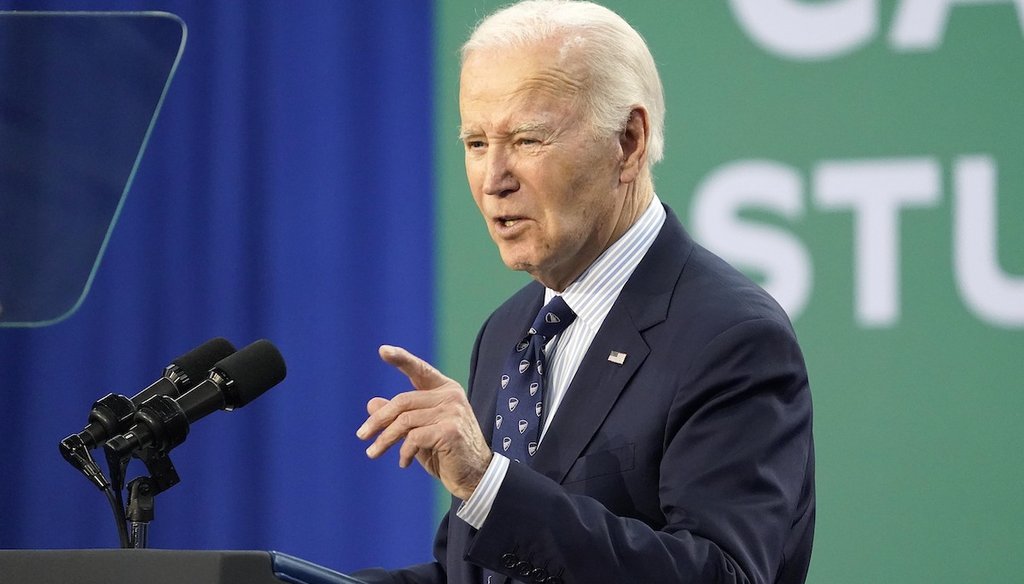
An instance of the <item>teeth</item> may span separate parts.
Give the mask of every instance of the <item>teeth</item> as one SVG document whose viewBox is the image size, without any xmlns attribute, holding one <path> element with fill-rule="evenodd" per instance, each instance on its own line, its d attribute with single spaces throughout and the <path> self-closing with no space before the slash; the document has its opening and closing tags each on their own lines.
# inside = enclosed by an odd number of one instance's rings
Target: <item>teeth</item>
<svg viewBox="0 0 1024 584">
<path fill-rule="evenodd" d="M 516 222 L 515 220 L 505 220 L 503 223 L 505 227 L 509 227 L 513 226 Z"/>
</svg>

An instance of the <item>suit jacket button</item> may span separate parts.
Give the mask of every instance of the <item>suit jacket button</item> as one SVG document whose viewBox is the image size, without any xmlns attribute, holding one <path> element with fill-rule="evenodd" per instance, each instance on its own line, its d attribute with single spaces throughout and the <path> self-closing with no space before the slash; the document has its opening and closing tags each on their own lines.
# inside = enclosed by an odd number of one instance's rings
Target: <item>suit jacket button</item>
<svg viewBox="0 0 1024 584">
<path fill-rule="evenodd" d="M 504 567 L 510 569 L 514 568 L 517 564 L 519 560 L 515 554 L 511 553 L 505 553 L 502 557 Z"/>
<path fill-rule="evenodd" d="M 545 569 L 541 568 L 536 568 L 527 576 L 531 577 L 532 581 L 536 584 L 545 584 L 549 582 L 548 577 L 548 573 Z"/>
<path fill-rule="evenodd" d="M 534 568 L 534 567 L 530 562 L 526 561 L 520 561 L 515 565 L 515 569 L 520 576 L 526 577 L 530 575 Z"/>
</svg>

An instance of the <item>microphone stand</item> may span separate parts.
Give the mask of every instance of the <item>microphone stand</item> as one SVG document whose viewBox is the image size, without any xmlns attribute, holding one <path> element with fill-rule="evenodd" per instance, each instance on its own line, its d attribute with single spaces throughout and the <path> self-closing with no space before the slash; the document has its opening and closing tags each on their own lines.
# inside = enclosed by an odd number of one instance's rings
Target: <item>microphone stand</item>
<svg viewBox="0 0 1024 584">
<path fill-rule="evenodd" d="M 126 518 L 130 525 L 127 548 L 142 549 L 147 547 L 149 526 L 155 516 L 155 496 L 180 482 L 180 478 L 167 454 L 156 449 L 146 448 L 135 454 L 145 465 L 150 475 L 138 477 L 128 483 L 128 499 L 126 509 Z M 124 459 L 113 460 L 114 456 L 108 456 L 108 461 L 112 466 L 116 462 L 119 466 L 124 464 Z"/>
<path fill-rule="evenodd" d="M 128 487 L 129 491 L 128 504 L 126 512 L 127 519 L 130 523 L 129 532 L 129 542 L 131 547 L 135 549 L 147 548 L 149 523 L 154 519 L 154 509 L 155 497 L 152 482 L 149 477 L 140 477 L 129 482 Z"/>
<path fill-rule="evenodd" d="M 145 423 L 147 428 L 156 429 L 158 439 L 155 445 L 132 450 L 126 436 L 135 437 L 133 431 L 110 440 L 103 446 L 110 471 L 119 493 L 124 479 L 127 465 L 132 456 L 141 460 L 150 474 L 128 482 L 128 499 L 125 511 L 125 519 L 130 525 L 127 545 L 122 547 L 141 549 L 147 547 L 149 523 L 154 519 L 155 496 L 177 484 L 181 480 L 166 452 L 183 442 L 188 432 L 189 422 L 186 415 L 171 396 L 158 395 L 144 401 L 134 416 L 141 423 Z"/>
</svg>

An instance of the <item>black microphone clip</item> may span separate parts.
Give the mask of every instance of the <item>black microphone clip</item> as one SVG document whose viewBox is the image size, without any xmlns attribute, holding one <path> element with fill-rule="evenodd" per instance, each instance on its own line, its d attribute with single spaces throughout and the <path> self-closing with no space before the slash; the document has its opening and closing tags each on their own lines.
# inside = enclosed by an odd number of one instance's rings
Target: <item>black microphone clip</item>
<svg viewBox="0 0 1024 584">
<path fill-rule="evenodd" d="M 93 459 L 85 442 L 80 434 L 74 434 L 61 441 L 59 447 L 62 456 L 73 466 L 81 472 L 102 491 L 109 487 L 109 482 L 98 465 Z"/>
</svg>

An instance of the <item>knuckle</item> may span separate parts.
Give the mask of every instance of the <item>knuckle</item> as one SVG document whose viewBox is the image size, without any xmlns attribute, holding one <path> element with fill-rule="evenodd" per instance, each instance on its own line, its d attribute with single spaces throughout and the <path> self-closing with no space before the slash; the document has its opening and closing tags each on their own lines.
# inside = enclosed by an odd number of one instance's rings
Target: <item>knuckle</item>
<svg viewBox="0 0 1024 584">
<path fill-rule="evenodd" d="M 409 412 L 405 411 L 398 414 L 392 424 L 394 427 L 402 429 L 414 427 L 414 422 L 412 414 Z"/>
<path fill-rule="evenodd" d="M 390 427 L 388 427 L 377 436 L 375 443 L 377 446 L 385 448 L 390 447 L 396 440 L 394 429 Z"/>
<path fill-rule="evenodd" d="M 421 428 L 414 428 L 407 433 L 405 437 L 405 442 L 403 445 L 403 449 L 407 447 L 419 450 L 424 444 L 424 433 Z"/>
<path fill-rule="evenodd" d="M 457 404 L 465 400 L 465 395 L 458 386 L 452 385 L 444 386 L 441 391 L 443 396 L 443 402 L 451 404 Z"/>
<path fill-rule="evenodd" d="M 433 366 L 426 361 L 419 358 L 417 365 L 421 374 L 431 374 L 436 371 Z"/>
<path fill-rule="evenodd" d="M 459 424 L 457 424 L 455 420 L 449 418 L 444 423 L 440 425 L 440 434 L 444 437 L 446 441 L 451 442 L 461 434 L 459 430 Z"/>
<path fill-rule="evenodd" d="M 402 393 L 397 395 L 391 400 L 391 404 L 393 407 L 393 409 L 404 410 L 408 407 L 409 403 L 409 397 L 407 393 Z"/>
</svg>

